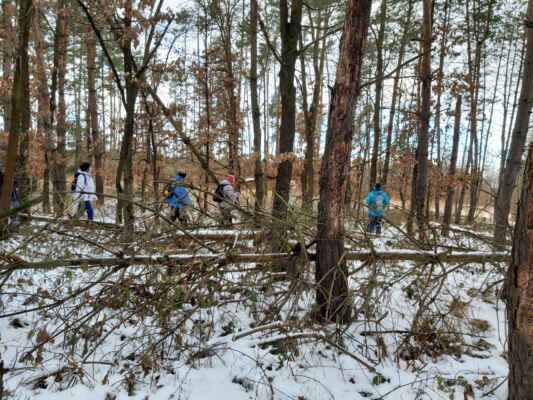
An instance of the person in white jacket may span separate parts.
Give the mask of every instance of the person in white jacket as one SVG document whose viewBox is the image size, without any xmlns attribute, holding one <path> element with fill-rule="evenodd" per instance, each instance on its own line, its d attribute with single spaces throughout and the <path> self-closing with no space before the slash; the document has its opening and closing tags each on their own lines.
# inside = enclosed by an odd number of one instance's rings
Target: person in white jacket
<svg viewBox="0 0 533 400">
<path fill-rule="evenodd" d="M 240 193 L 236 192 L 233 186 L 235 182 L 235 177 L 232 175 L 228 175 L 226 179 L 221 181 L 216 191 L 215 201 L 219 203 L 219 207 L 221 214 L 220 218 L 221 220 L 221 225 L 227 227 L 231 226 L 233 223 L 232 211 L 238 203 L 239 205 Z"/>
<path fill-rule="evenodd" d="M 76 213 L 73 219 L 79 219 L 86 210 L 87 212 L 88 220 L 93 222 L 94 214 L 91 202 L 97 199 L 96 195 L 94 194 L 95 190 L 95 186 L 94 181 L 90 172 L 90 162 L 85 162 L 81 164 L 79 169 L 75 175 L 75 187 L 73 196 L 73 200 L 79 200 L 79 205 Z"/>
</svg>

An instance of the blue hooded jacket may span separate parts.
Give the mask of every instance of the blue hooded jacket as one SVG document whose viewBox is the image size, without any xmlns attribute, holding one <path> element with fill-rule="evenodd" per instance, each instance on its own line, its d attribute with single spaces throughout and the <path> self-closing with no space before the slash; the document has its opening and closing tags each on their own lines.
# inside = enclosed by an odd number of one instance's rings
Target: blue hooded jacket
<svg viewBox="0 0 533 400">
<path fill-rule="evenodd" d="M 372 216 L 377 216 L 383 216 L 385 212 L 385 208 L 389 205 L 389 199 L 387 195 L 384 191 L 380 189 L 378 190 L 374 187 L 367 197 L 366 202 L 367 207 L 368 205 L 368 214 Z M 382 195 L 383 199 L 384 209 L 380 211 L 378 215 L 378 212 L 373 209 L 373 207 L 375 204 L 375 199 L 378 194 Z"/>
<path fill-rule="evenodd" d="M 172 195 L 166 198 L 165 202 L 169 204 L 170 207 L 174 207 L 181 208 L 187 205 L 193 204 L 189 196 L 186 188 L 182 184 L 184 178 L 178 174 L 172 181 L 176 185 Z"/>
</svg>

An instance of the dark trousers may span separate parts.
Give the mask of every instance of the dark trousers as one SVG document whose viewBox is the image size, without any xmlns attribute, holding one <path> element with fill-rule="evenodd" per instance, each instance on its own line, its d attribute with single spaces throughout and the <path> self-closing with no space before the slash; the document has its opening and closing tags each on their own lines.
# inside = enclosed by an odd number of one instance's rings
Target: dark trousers
<svg viewBox="0 0 533 400">
<path fill-rule="evenodd" d="M 83 215 L 84 211 L 87 211 L 88 220 L 92 221 L 94 217 L 94 211 L 92 205 L 90 201 L 80 201 L 77 212 L 76 213 L 74 217 L 74 219 L 78 219 Z"/>
<path fill-rule="evenodd" d="M 369 233 L 373 233 L 375 228 L 377 234 L 381 234 L 381 223 L 382 217 L 380 216 L 369 215 L 369 221 L 368 231 Z"/>
<path fill-rule="evenodd" d="M 181 215 L 180 214 L 180 208 L 176 207 L 174 207 L 174 215 L 171 216 L 171 220 L 174 221 L 179 220 L 179 222 L 184 223 L 186 223 L 186 219 L 185 216 Z"/>
</svg>

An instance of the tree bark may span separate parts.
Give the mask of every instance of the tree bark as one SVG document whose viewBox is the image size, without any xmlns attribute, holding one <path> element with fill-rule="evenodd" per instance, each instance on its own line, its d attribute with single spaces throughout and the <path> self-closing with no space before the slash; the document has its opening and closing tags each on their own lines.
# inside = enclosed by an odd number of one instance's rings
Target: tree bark
<svg viewBox="0 0 533 400">
<path fill-rule="evenodd" d="M 47 71 L 44 59 L 45 50 L 41 38 L 41 32 L 40 17 L 41 11 L 40 7 L 36 6 L 32 17 L 32 21 L 33 38 L 37 63 L 37 68 L 36 72 L 37 76 L 38 96 L 38 131 L 43 133 L 44 139 L 44 158 L 45 166 L 42 195 L 43 195 L 43 211 L 48 214 L 50 210 L 49 185 L 50 181 L 49 177 L 50 173 L 50 162 L 49 158 L 51 153 L 54 149 L 52 126 L 52 121 L 50 109 L 50 95 L 48 85 Z"/>
<path fill-rule="evenodd" d="M 387 0 L 381 0 L 380 17 L 379 16 L 380 26 L 376 43 L 377 52 L 376 73 L 375 94 L 373 123 L 374 137 L 370 169 L 370 177 L 369 182 L 370 190 L 377 181 L 378 158 L 379 154 L 381 139 L 381 99 L 383 87 L 383 50 L 385 35 L 385 29 L 387 6 Z"/>
<path fill-rule="evenodd" d="M 64 211 L 66 194 L 66 144 L 65 140 L 66 128 L 65 80 L 66 76 L 67 40 L 67 21 L 66 17 L 67 7 L 66 0 L 59 0 L 57 4 L 57 11 L 56 26 L 54 44 L 54 74 L 53 89 L 51 95 L 55 97 L 55 90 L 57 87 L 58 97 L 56 135 L 56 142 L 52 157 L 52 174 L 54 209 L 54 213 L 59 216 L 63 215 Z M 55 101 L 54 99 L 53 112 L 55 114 Z"/>
<path fill-rule="evenodd" d="M 510 209 L 512 196 L 516 184 L 516 180 L 521 164 L 521 160 L 528 131 L 531 110 L 533 103 L 533 0 L 528 0 L 527 19 L 531 24 L 526 25 L 527 44 L 525 64 L 523 72 L 522 86 L 517 113 L 512 134 L 511 143 L 508 157 L 503 175 L 503 179 L 498 189 L 497 195 L 494 208 L 494 240 L 496 244 L 500 244 L 504 241 L 508 226 L 508 217 Z"/>
<path fill-rule="evenodd" d="M 431 52 L 432 30 L 432 0 L 423 0 L 422 48 L 422 55 L 420 75 L 419 78 L 421 82 L 421 107 L 419 113 L 419 126 L 417 156 L 417 172 L 415 182 L 415 207 L 418 230 L 422 238 L 423 237 L 427 223 L 425 216 L 425 204 L 427 188 L 428 166 L 428 146 L 431 92 Z"/>
<path fill-rule="evenodd" d="M 232 174 L 236 175 L 236 181 L 235 186 L 238 191 L 241 181 L 241 170 L 239 156 L 240 122 L 238 116 L 238 99 L 236 93 L 235 83 L 237 80 L 234 74 L 232 44 L 232 11 L 227 9 L 223 10 L 218 8 L 217 19 L 221 35 L 223 46 L 223 59 L 225 71 L 224 85 L 229 106 L 227 117 L 227 124 L 229 136 L 228 146 L 229 148 L 229 168 Z"/>
<path fill-rule="evenodd" d="M 2 65 L 3 78 L 5 86 L 12 86 L 9 81 L 12 77 L 12 68 L 14 59 L 13 46 L 16 40 L 13 27 L 11 21 L 13 13 L 13 10 L 16 6 L 12 4 L 12 0 L 2 0 L 2 29 L 4 30 L 3 37 L 2 52 L 3 50 Z M 11 96 L 8 90 L 2 98 L 2 104 L 4 124 L 4 131 L 9 132 L 10 130 L 11 112 L 10 108 L 11 104 Z"/>
<path fill-rule="evenodd" d="M 253 146 L 255 161 L 254 166 L 255 188 L 256 192 L 255 197 L 255 209 L 258 215 L 264 206 L 265 188 L 264 175 L 261 158 L 262 154 L 261 143 L 260 111 L 258 101 L 257 72 L 257 0 L 251 0 L 250 15 L 251 54 L 250 77 L 250 83 L 253 126 L 254 133 Z"/>
<path fill-rule="evenodd" d="M 280 156 L 284 158 L 278 166 L 273 207 L 273 215 L 282 220 L 286 218 L 290 195 L 290 184 L 292 177 L 293 162 L 291 158 L 294 148 L 296 105 L 296 97 L 294 83 L 295 65 L 298 54 L 297 46 L 301 28 L 303 0 L 293 0 L 291 6 L 291 14 L 289 20 L 289 11 L 287 0 L 280 0 L 281 47 L 282 47 L 280 74 L 281 118 L 279 149 Z"/>
<path fill-rule="evenodd" d="M 25 110 L 29 96 L 28 46 L 33 9 L 32 0 L 21 0 L 19 9 L 18 22 L 19 31 L 18 36 L 18 47 L 16 55 L 15 64 L 14 84 L 12 92 L 10 109 L 11 113 L 10 118 L 10 126 L 5 171 L 0 199 L 0 213 L 5 212 L 9 209 L 15 174 L 19 144 L 19 139 L 24 130 L 29 128 L 24 126 Z M 0 222 L 4 226 L 5 220 Z"/>
<path fill-rule="evenodd" d="M 505 289 L 507 304 L 508 335 L 509 345 L 508 351 L 509 357 L 509 364 L 508 395 L 510 400 L 525 400 L 530 399 L 533 392 L 533 345 L 533 213 L 533 146 L 530 145 L 523 178 L 523 185 L 519 205 L 517 221 L 515 226 L 512 255 L 512 260 L 507 273 Z M 532 16 L 528 11 L 528 22 Z M 528 10 L 533 2 L 530 0 Z"/>
<path fill-rule="evenodd" d="M 455 177 L 457 160 L 459 141 L 462 99 L 461 95 L 458 95 L 456 104 L 454 132 L 453 139 L 452 150 L 448 175 L 448 185 L 447 194 L 444 212 L 443 225 L 444 223 L 443 235 L 447 234 L 449 226 L 451 222 L 453 199 L 455 192 Z"/>
<path fill-rule="evenodd" d="M 117 223 L 124 221 L 124 227 L 122 235 L 122 240 L 126 242 L 133 240 L 134 232 L 134 225 L 133 186 L 134 182 L 133 171 L 133 139 L 135 127 L 135 107 L 138 91 L 138 86 L 134 71 L 133 56 L 131 45 L 131 41 L 126 41 L 121 43 L 121 48 L 123 55 L 124 69 L 125 73 L 126 113 L 124 131 L 121 146 L 119 165 L 117 169 L 116 182 L 116 187 L 119 198 L 117 205 Z M 132 0 L 127 0 L 125 6 L 124 31 L 130 31 L 132 23 Z M 124 187 L 121 184 L 123 179 Z"/>
<path fill-rule="evenodd" d="M 359 92 L 361 67 L 365 50 L 371 6 L 371 0 L 349 0 L 340 45 L 339 60 L 336 73 L 336 81 L 332 90 L 325 149 L 320 174 L 320 198 L 318 210 L 317 257 L 318 262 L 316 270 L 317 294 L 316 292 L 317 316 L 320 320 L 346 323 L 350 321 L 351 307 L 349 300 L 346 262 L 343 257 L 344 249 L 344 222 L 346 189 L 348 184 L 350 159 L 353 135 L 354 109 Z"/>
<path fill-rule="evenodd" d="M 477 121 L 478 119 L 477 110 L 479 102 L 479 96 L 481 69 L 481 61 L 484 44 L 489 35 L 489 29 L 492 22 L 492 7 L 495 0 L 488 0 L 488 9 L 484 20 L 485 25 L 483 30 L 480 35 L 477 25 L 483 20 L 480 12 L 472 18 L 470 16 L 470 2 L 466 1 L 467 46 L 468 62 L 468 79 L 470 95 L 470 127 L 473 146 L 473 156 L 471 164 L 470 202 L 467 223 L 473 223 L 478 202 L 478 196 L 482 178 L 480 174 L 480 146 L 477 129 Z M 472 63 L 471 54 L 471 37 L 473 36 L 476 42 L 474 60 Z M 475 28 L 472 33 L 471 24 Z"/>
<path fill-rule="evenodd" d="M 307 98 L 307 76 L 305 68 L 305 58 L 303 52 L 300 56 L 302 68 L 301 76 L 302 82 L 301 88 L 302 92 L 302 100 L 304 111 L 304 122 L 306 149 L 302 177 L 302 207 L 311 211 L 313 204 L 313 197 L 315 193 L 315 167 L 314 169 L 316 144 L 317 140 L 316 136 L 317 125 L 321 111 L 319 103 L 323 81 L 323 74 L 327 44 L 327 39 L 325 36 L 322 41 L 318 39 L 318 34 L 323 26 L 327 26 L 330 14 L 327 10 L 325 15 L 319 15 L 318 25 L 313 36 L 314 45 L 312 54 L 313 58 L 314 76 L 314 81 L 312 97 L 310 106 L 308 105 Z M 309 19 L 312 21 L 310 14 Z M 322 47 L 319 46 L 322 42 Z"/>
<path fill-rule="evenodd" d="M 94 159 L 94 165 L 95 187 L 99 204 L 103 204 L 104 198 L 102 195 L 104 191 L 103 170 L 103 165 L 102 160 L 104 152 L 102 141 L 100 135 L 98 123 L 98 113 L 96 97 L 95 77 L 96 65 L 95 59 L 96 57 L 96 44 L 92 27 L 88 25 L 87 30 L 87 68 L 88 90 L 88 107 L 90 131 L 90 136 L 92 140 L 92 155 Z M 89 10 L 94 14 L 94 0 L 89 0 Z"/>
<path fill-rule="evenodd" d="M 434 204 L 435 216 L 436 220 L 440 218 L 440 198 L 442 183 L 442 172 L 441 149 L 441 99 L 443 90 L 444 72 L 444 62 L 448 51 L 447 47 L 448 43 L 449 15 L 449 0 L 446 0 L 444 4 L 444 18 L 441 30 L 441 38 L 439 60 L 439 67 L 437 77 L 437 84 L 436 88 L 437 96 L 437 100 L 435 114 L 435 131 L 437 146 L 437 170 L 438 178 L 434 185 L 435 189 L 435 200 Z"/>
</svg>

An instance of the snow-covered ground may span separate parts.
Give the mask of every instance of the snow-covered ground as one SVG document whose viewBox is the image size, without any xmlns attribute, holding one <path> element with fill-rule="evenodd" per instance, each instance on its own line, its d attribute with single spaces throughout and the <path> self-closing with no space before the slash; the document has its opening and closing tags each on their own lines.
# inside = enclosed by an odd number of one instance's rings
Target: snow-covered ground
<svg viewBox="0 0 533 400">
<path fill-rule="evenodd" d="M 507 390 L 506 333 L 505 310 L 500 293 L 505 265 L 456 265 L 403 262 L 377 262 L 367 265 L 357 261 L 349 263 L 354 322 L 348 326 L 318 325 L 310 318 L 314 303 L 311 263 L 298 286 L 279 278 L 279 272 L 251 264 L 238 266 L 194 264 L 173 270 L 160 266 L 57 268 L 53 270 L 19 270 L 0 277 L 0 353 L 5 366 L 4 391 L 8 398 L 72 400 L 115 399 L 163 400 L 260 399 L 464 399 L 471 398 L 506 399 Z M 113 234 L 35 222 L 31 231 L 1 243 L 4 256 L 11 251 L 26 260 L 100 256 L 119 250 Z M 377 251 L 415 248 L 396 229 L 388 225 L 380 238 L 372 237 L 348 243 L 353 250 L 374 247 Z M 438 244 L 441 249 L 491 251 L 485 242 L 459 234 Z M 159 245 L 148 249 L 141 242 L 133 248 L 145 254 L 163 254 L 173 250 Z"/>
</svg>

